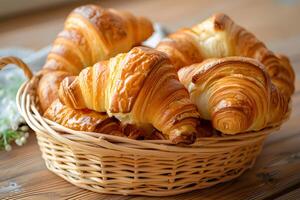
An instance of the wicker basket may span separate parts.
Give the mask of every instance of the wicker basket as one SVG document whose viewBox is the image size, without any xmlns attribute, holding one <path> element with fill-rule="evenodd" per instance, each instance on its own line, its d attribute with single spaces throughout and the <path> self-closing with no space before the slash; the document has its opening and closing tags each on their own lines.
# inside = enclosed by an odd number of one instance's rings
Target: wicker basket
<svg viewBox="0 0 300 200">
<path fill-rule="evenodd" d="M 139 141 L 115 136 L 89 132 L 83 132 L 71 130 L 44 118 L 39 113 L 34 102 L 34 96 L 30 91 L 34 81 L 28 81 L 21 86 L 17 95 L 17 105 L 20 112 L 28 124 L 36 133 L 39 146 L 48 169 L 76 186 L 97 192 L 104 193 L 130 195 L 167 196 L 212 186 L 219 183 L 231 180 L 239 176 L 246 170 L 251 168 L 260 152 L 265 138 L 278 127 L 266 129 L 260 131 L 230 136 L 203 138 L 197 140 L 194 144 L 187 146 L 176 146 L 165 140 Z"/>
</svg>

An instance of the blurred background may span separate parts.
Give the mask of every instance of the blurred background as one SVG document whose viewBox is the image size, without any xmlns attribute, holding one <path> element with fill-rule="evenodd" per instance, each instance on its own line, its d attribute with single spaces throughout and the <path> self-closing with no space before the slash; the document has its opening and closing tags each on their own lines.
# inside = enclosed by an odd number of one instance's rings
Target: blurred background
<svg viewBox="0 0 300 200">
<path fill-rule="evenodd" d="M 160 23 L 170 31 L 174 31 L 181 27 L 193 25 L 208 17 L 216 12 L 225 12 L 237 22 L 253 32 L 271 48 L 275 51 L 286 52 L 288 48 L 290 54 L 294 54 L 299 49 L 300 43 L 299 29 L 300 11 L 300 0 L 236 0 L 226 1 L 214 0 L 210 1 L 206 0 L 137 0 L 113 0 L 83 1 L 73 0 L 53 0 L 49 1 L 39 0 L 0 0 L 0 48 L 16 46 L 28 48 L 36 50 L 48 45 L 54 40 L 57 33 L 62 29 L 64 20 L 70 11 L 74 8 L 80 5 L 90 3 L 95 3 L 105 7 L 112 7 L 114 8 L 128 10 L 138 15 L 143 15 L 148 17 L 154 21 Z"/>
</svg>

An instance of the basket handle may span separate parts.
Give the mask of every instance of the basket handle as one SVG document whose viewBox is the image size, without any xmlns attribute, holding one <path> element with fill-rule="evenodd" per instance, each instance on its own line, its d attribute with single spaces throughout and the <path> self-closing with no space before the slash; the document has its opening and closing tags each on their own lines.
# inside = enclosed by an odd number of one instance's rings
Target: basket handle
<svg viewBox="0 0 300 200">
<path fill-rule="evenodd" d="M 13 56 L 9 56 L 5 57 L 0 57 L 0 70 L 3 69 L 6 65 L 10 64 L 14 64 L 16 65 L 23 70 L 24 73 L 27 78 L 30 79 L 33 77 L 33 73 L 32 72 L 28 66 L 28 65 L 24 63 L 21 59 Z"/>
</svg>

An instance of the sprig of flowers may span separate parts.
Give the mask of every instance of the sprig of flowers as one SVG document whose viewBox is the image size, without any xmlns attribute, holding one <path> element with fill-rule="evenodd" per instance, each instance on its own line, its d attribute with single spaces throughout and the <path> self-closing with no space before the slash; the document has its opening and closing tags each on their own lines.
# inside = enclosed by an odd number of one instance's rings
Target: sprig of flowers
<svg viewBox="0 0 300 200">
<path fill-rule="evenodd" d="M 29 138 L 28 127 L 25 125 L 20 128 L 21 129 L 15 130 L 7 130 L 3 131 L 0 135 L 0 149 L 5 149 L 6 151 L 10 151 L 12 148 L 10 144 L 14 141 L 18 146 L 21 146 L 26 143 L 28 136 Z"/>
<path fill-rule="evenodd" d="M 29 127 L 25 123 L 23 119 L 17 111 L 17 107 L 15 101 L 16 94 L 19 87 L 24 80 L 20 74 L 15 70 L 1 71 L 0 82 L 0 111 L 1 109 L 0 116 L 0 150 L 4 150 L 9 151 L 11 150 L 11 143 L 14 142 L 20 146 L 26 143 L 26 141 L 29 135 L 28 130 L 29 132 Z"/>
</svg>

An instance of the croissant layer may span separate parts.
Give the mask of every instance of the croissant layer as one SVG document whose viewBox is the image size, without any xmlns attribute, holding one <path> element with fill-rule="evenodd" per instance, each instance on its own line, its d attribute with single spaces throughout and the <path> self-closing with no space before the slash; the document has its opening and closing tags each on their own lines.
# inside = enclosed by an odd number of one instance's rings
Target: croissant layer
<svg viewBox="0 0 300 200">
<path fill-rule="evenodd" d="M 66 77 L 71 75 L 70 73 L 63 71 L 47 70 L 45 70 L 40 72 L 41 76 L 37 88 L 37 93 L 39 101 L 39 104 L 42 112 L 45 112 L 48 107 L 52 104 L 52 102 L 58 98 L 58 92 L 59 86 L 62 80 Z"/>
<path fill-rule="evenodd" d="M 146 137 L 145 132 L 133 125 L 129 124 L 125 125 L 119 122 L 116 118 L 110 117 L 106 114 L 93 111 L 88 109 L 84 109 L 76 110 L 65 105 L 61 103 L 59 99 L 56 99 L 44 113 L 44 117 L 73 130 L 100 133 L 119 136 L 123 137 L 127 137 L 133 139 L 138 139 Z"/>
<path fill-rule="evenodd" d="M 120 135 L 122 134 L 121 130 L 120 125 L 117 120 L 109 117 L 105 114 L 97 113 L 97 112 L 86 109 L 79 110 L 75 110 L 64 105 L 57 98 L 46 111 L 43 116 L 62 125 L 66 127 L 74 130 L 94 132 L 107 133 L 115 135 Z"/>
</svg>

